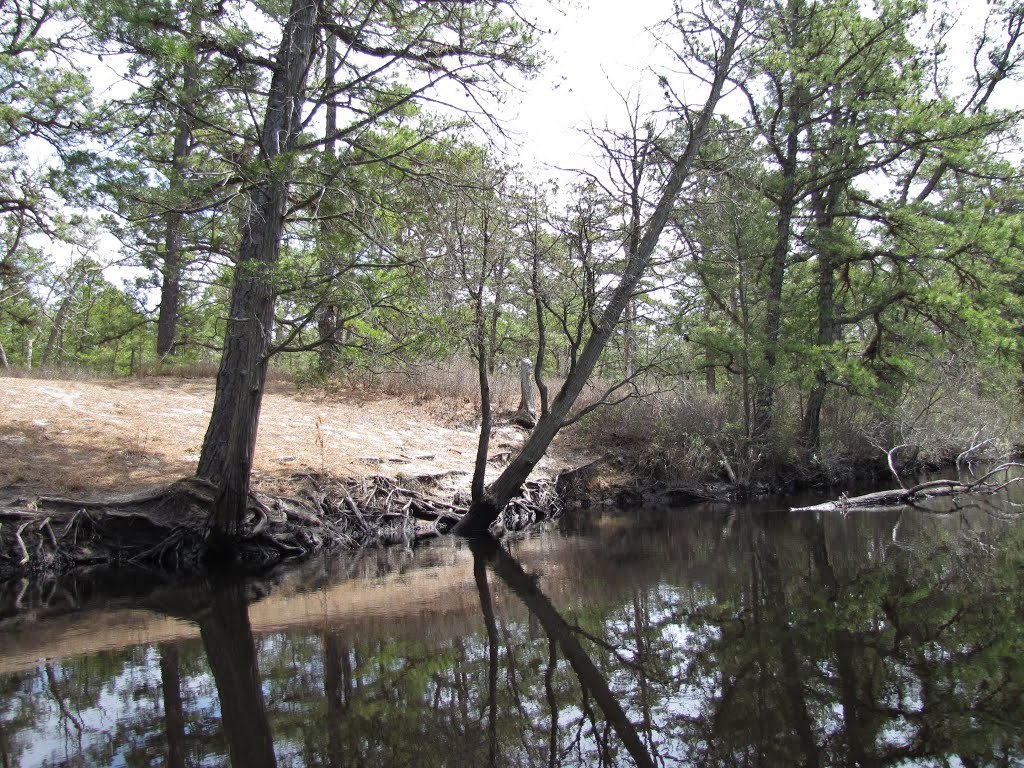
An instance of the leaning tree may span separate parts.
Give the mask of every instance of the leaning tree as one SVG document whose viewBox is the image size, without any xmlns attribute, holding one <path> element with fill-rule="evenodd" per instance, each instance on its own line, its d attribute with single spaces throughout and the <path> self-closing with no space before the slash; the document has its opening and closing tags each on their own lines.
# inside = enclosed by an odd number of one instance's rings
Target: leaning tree
<svg viewBox="0 0 1024 768">
<path fill-rule="evenodd" d="M 468 512 L 453 529 L 456 533 L 467 536 L 483 534 L 516 495 L 559 431 L 570 418 L 570 412 L 618 325 L 624 311 L 651 266 L 661 237 L 680 192 L 687 180 L 711 127 L 716 108 L 728 81 L 744 27 L 746 0 L 739 0 L 734 5 L 720 6 L 712 14 L 710 5 L 704 7 L 692 26 L 684 22 L 682 15 L 675 22 L 681 39 L 688 49 L 678 53 L 686 66 L 696 68 L 698 61 L 708 67 L 710 88 L 706 101 L 698 111 L 680 110 L 678 128 L 685 126 L 687 137 L 680 151 L 670 160 L 655 203 L 641 224 L 639 215 L 634 223 L 635 235 L 625 238 L 622 274 L 590 331 L 571 372 L 519 452 L 496 480 L 474 499 Z M 637 141 L 656 142 L 651 151 L 668 151 L 667 147 L 657 146 L 656 137 L 638 137 Z M 646 168 L 647 151 L 641 150 L 632 154 Z M 708 35 L 697 44 L 698 29 Z"/>
</svg>

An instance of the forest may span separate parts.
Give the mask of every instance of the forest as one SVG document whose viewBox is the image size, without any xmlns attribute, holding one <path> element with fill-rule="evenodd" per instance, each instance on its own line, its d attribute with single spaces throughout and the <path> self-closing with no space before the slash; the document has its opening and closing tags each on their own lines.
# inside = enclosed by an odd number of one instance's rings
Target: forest
<svg viewBox="0 0 1024 768">
<path fill-rule="evenodd" d="M 1024 5 L 998 0 L 959 11 L 922 0 L 717 0 L 678 3 L 648 41 L 672 64 L 654 73 L 656 99 L 622 83 L 619 121 L 588 129 L 597 165 L 568 177 L 521 167 L 503 146 L 496 106 L 539 72 L 558 39 L 535 22 L 530 5 L 512 0 L 171 0 L 142 4 L 111 0 L 10 0 L 0 8 L 0 364 L 12 372 L 77 370 L 113 377 L 216 370 L 217 393 L 196 476 L 214 490 L 211 548 L 230 548 L 244 527 L 261 397 L 270 368 L 310 386 L 369 387 L 384 373 L 470 368 L 478 383 L 481 446 L 464 533 L 486 528 L 521 487 L 555 435 L 570 424 L 594 443 L 627 451 L 645 474 L 720 477 L 743 489 L 784 480 L 832 479 L 889 463 L 940 464 L 973 449 L 1005 454 L 1019 439 L 1020 395 L 1024 384 L 1022 218 L 1019 81 L 1024 50 Z M 530 360 L 539 398 L 531 438 L 496 481 L 484 487 L 487 441 L 494 419 L 490 382 Z"/>
</svg>

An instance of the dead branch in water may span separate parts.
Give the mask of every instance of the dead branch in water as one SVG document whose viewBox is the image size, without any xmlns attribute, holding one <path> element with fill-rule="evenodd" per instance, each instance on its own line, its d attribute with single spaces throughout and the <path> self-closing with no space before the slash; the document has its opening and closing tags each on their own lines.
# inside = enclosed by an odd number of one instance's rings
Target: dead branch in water
<svg viewBox="0 0 1024 768">
<path fill-rule="evenodd" d="M 1006 462 L 992 469 L 976 480 L 968 481 L 949 479 L 941 479 L 924 482 L 909 488 L 902 488 L 871 493 L 853 497 L 842 496 L 838 499 L 804 507 L 795 507 L 790 510 L 796 512 L 811 511 L 840 512 L 845 514 L 851 512 L 903 506 L 930 498 L 955 496 L 972 493 L 993 494 L 1014 483 L 1024 480 L 1024 476 L 1010 477 L 1009 470 L 1015 468 L 1024 469 L 1024 464 L 1013 462 Z M 991 480 L 1001 474 L 1002 480 L 996 483 Z"/>
</svg>

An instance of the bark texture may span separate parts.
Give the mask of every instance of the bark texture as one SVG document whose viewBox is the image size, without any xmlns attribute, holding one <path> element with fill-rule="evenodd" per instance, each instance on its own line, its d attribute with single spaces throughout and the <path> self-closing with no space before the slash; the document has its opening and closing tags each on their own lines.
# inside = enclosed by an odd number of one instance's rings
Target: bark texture
<svg viewBox="0 0 1024 768">
<path fill-rule="evenodd" d="M 266 170 L 263 179 L 252 189 L 235 271 L 231 303 L 213 410 L 201 453 L 197 475 L 220 486 L 210 521 L 210 554 L 215 558 L 229 556 L 244 520 L 262 396 L 265 383 L 275 301 L 273 274 L 279 259 L 288 195 L 288 156 L 295 148 L 301 125 L 301 108 L 316 37 L 315 23 L 320 7 L 319 0 L 293 0 L 276 62 L 261 135 L 260 156 Z"/>
</svg>

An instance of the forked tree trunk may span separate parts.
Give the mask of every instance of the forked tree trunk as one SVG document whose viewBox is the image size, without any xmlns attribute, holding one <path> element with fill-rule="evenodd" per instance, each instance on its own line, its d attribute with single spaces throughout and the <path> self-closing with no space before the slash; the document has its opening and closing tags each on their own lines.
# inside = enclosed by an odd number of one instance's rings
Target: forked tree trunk
<svg viewBox="0 0 1024 768">
<path fill-rule="evenodd" d="M 62 300 L 53 321 L 46 345 L 44 348 L 40 363 L 44 367 L 49 364 L 56 350 L 62 347 L 63 332 L 78 292 L 86 282 L 88 277 L 88 265 L 83 258 L 74 266 L 67 293 Z M 31 356 L 31 347 L 28 355 Z"/>
<path fill-rule="evenodd" d="M 319 0 L 293 0 L 276 62 L 265 114 L 260 150 L 267 176 L 250 193 L 249 207 L 235 270 L 230 312 L 210 423 L 205 437 L 197 474 L 219 486 L 209 526 L 208 554 L 214 559 L 231 556 L 246 513 L 250 478 L 262 396 L 265 382 L 275 300 L 273 273 L 279 258 L 288 196 L 288 171 L 281 159 L 295 148 L 301 125 L 301 110 L 315 39 L 315 22 L 319 9 Z"/>
<path fill-rule="evenodd" d="M 738 3 L 731 32 L 717 64 L 713 86 L 683 154 L 672 166 L 662 194 L 634 252 L 628 253 L 622 276 L 598 322 L 586 342 L 575 367 L 550 405 L 550 410 L 542 416 L 519 453 L 480 498 L 475 498 L 469 510 L 453 529 L 455 533 L 465 536 L 483 535 L 510 501 L 521 492 L 522 486 L 560 429 L 596 365 L 624 310 L 649 267 L 660 236 L 668 220 L 678 194 L 708 133 L 713 115 L 727 78 L 745 10 L 745 0 Z"/>
<path fill-rule="evenodd" d="M 792 83 L 786 102 L 788 117 L 785 150 L 781 160 L 782 184 L 776 228 L 776 237 L 768 267 L 768 292 L 764 324 L 764 341 L 763 368 L 756 384 L 751 428 L 754 445 L 759 447 L 766 445 L 771 435 L 774 418 L 777 361 L 782 325 L 782 300 L 793 225 L 799 191 L 797 181 L 800 133 L 803 129 L 805 106 L 804 86 Z M 787 20 L 796 34 L 798 10 L 797 4 L 791 1 L 787 5 Z M 793 46 L 799 44 L 799 40 L 793 40 Z"/>
</svg>

